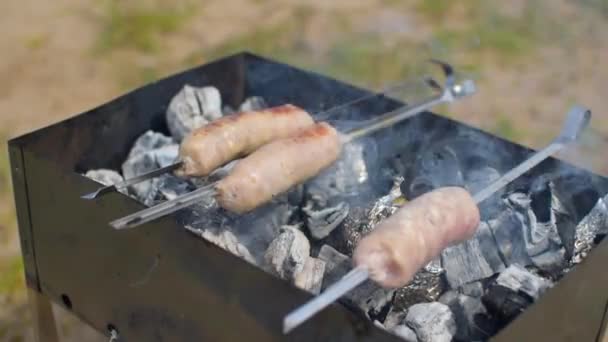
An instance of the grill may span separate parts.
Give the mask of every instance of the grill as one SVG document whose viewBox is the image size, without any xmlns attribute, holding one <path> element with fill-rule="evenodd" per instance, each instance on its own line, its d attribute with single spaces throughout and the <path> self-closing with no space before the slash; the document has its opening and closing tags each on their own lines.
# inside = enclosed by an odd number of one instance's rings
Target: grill
<svg viewBox="0 0 608 342">
<path fill-rule="evenodd" d="M 135 140 L 147 131 L 167 132 L 165 112 L 172 98 L 186 84 L 197 86 L 213 85 L 219 90 L 225 103 L 235 108 L 250 96 L 260 96 L 271 106 L 292 103 L 314 113 L 361 97 L 371 92 L 326 77 L 247 53 L 240 53 L 181 73 L 143 87 L 92 110 L 10 141 L 9 149 L 27 286 L 62 305 L 96 329 L 110 336 L 110 330 L 117 331 L 123 341 L 231 341 L 244 339 L 258 341 L 312 341 L 400 341 L 398 337 L 377 326 L 361 312 L 344 303 L 331 306 L 287 336 L 282 334 L 282 321 L 285 314 L 311 298 L 311 294 L 299 289 L 183 228 L 180 215 L 175 214 L 147 224 L 140 229 L 117 231 L 110 228 L 107 222 L 144 208 L 142 203 L 120 193 L 113 193 L 94 201 L 84 201 L 79 197 L 100 185 L 81 175 L 88 170 L 102 168 L 119 169 Z M 437 151 L 429 145 L 458 146 L 461 151 L 469 149 L 460 137 L 474 137 L 475 146 L 493 146 L 492 167 L 501 173 L 515 166 L 534 151 L 433 113 L 426 112 L 371 137 L 379 146 L 373 155 L 377 167 L 367 169 L 371 191 L 356 200 L 360 208 L 371 208 L 377 198 L 390 192 L 395 177 L 381 171 L 389 167 L 399 170 L 402 179 L 401 188 L 406 197 L 413 197 L 426 188 L 442 185 L 433 183 L 437 178 L 454 183 L 453 177 L 419 177 L 428 166 L 428 160 L 444 153 L 438 160 L 447 164 L 433 169 L 449 170 L 449 152 Z M 513 321 L 503 322 L 493 340 L 568 340 L 593 341 L 599 336 L 608 306 L 608 273 L 604 272 L 604 264 L 608 259 L 608 247 L 597 235 L 593 249 L 584 260 L 555 276 L 558 283 Z M 556 176 L 577 219 L 572 223 L 575 227 L 608 191 L 608 179 L 554 159 L 548 159 L 516 181 L 491 201 L 518 192 L 531 193 L 533 210 L 542 218 L 542 203 L 551 201 L 553 189 L 545 189 L 541 180 Z M 385 97 L 378 97 L 353 113 L 351 119 L 358 119 L 397 108 L 401 102 Z M 406 306 L 425 299 L 414 291 L 398 291 L 393 300 L 395 306 Z M 352 247 L 348 235 L 333 244 L 344 252 Z M 492 205 L 481 208 L 489 218 L 496 214 Z M 416 141 L 400 138 L 424 131 Z M 351 210 L 351 218 L 343 223 L 345 229 L 358 210 Z M 419 280 L 425 283 L 424 273 Z"/>
</svg>

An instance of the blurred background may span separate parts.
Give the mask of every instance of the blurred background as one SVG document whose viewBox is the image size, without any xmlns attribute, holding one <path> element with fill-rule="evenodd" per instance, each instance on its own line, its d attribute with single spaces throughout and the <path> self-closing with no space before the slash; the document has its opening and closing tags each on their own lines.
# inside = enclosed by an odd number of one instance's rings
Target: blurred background
<svg viewBox="0 0 608 342">
<path fill-rule="evenodd" d="M 428 57 L 442 58 L 452 63 L 477 81 L 479 92 L 474 97 L 438 112 L 531 147 L 541 147 L 555 135 L 569 106 L 577 102 L 592 108 L 594 117 L 581 145 L 564 157 L 596 172 L 608 174 L 608 115 L 605 110 L 608 100 L 608 69 L 603 64 L 608 54 L 608 0 L 513 0 L 509 1 L 389 0 L 217 0 L 195 1 L 111 0 L 85 1 L 63 0 L 1 0 L 0 5 L 0 139 L 2 145 L 0 152 L 0 341 L 31 341 L 32 337 L 11 189 L 6 140 L 97 106 L 141 85 L 234 52 L 247 50 L 376 90 L 415 74 Z M 62 341 L 108 341 L 56 307 Z"/>
</svg>

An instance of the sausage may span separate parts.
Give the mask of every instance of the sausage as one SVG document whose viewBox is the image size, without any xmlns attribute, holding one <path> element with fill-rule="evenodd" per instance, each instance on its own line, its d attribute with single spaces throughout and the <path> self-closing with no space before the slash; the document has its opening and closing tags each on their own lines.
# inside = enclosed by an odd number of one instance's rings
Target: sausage
<svg viewBox="0 0 608 342">
<path fill-rule="evenodd" d="M 265 144 L 276 139 L 287 137 L 301 130 L 314 124 L 313 118 L 304 110 L 291 104 L 287 104 L 269 109 L 258 111 L 243 112 L 223 117 L 195 130 L 185 137 L 180 146 L 180 156 L 183 164 L 176 172 L 177 176 L 188 177 L 202 177 L 207 175 L 217 168 L 232 160 L 248 154 Z"/>
<path fill-rule="evenodd" d="M 353 254 L 355 266 L 362 266 L 368 269 L 371 279 L 386 288 L 395 288 L 403 286 L 410 282 L 417 271 L 441 253 L 443 249 L 451 245 L 471 238 L 474 234 L 480 220 L 480 215 L 477 205 L 469 193 L 465 189 L 458 187 L 443 187 L 427 193 L 406 204 L 394 214 L 382 222 L 370 233 L 359 242 Z"/>
<path fill-rule="evenodd" d="M 329 124 L 322 122 L 314 125 L 291 137 L 274 141 L 260 148 L 245 158 L 238 162 L 230 174 L 216 184 L 216 199 L 221 207 L 236 213 L 243 213 L 251 210 L 269 201 L 275 196 L 286 191 L 293 186 L 303 182 L 314 176 L 337 160 L 340 154 L 342 145 L 339 133 Z"/>
</svg>

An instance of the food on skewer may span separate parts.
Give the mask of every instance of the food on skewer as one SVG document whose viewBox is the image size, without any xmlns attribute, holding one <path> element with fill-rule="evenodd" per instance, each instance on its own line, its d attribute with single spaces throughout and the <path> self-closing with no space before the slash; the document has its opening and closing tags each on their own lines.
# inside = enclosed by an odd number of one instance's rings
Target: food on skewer
<svg viewBox="0 0 608 342">
<path fill-rule="evenodd" d="M 273 140 L 287 137 L 314 124 L 313 118 L 305 110 L 290 104 L 258 111 L 246 112 L 225 116 L 195 130 L 185 137 L 180 146 L 180 157 L 182 164 L 180 168 L 176 170 L 176 175 L 184 177 L 200 177 L 209 175 L 212 171 L 230 161 L 246 155 Z"/>
<path fill-rule="evenodd" d="M 413 277 L 416 272 L 449 246 L 468 239 L 474 234 L 480 219 L 478 204 L 549 157 L 577 140 L 590 120 L 591 112 L 584 107 L 574 106 L 568 113 L 559 136 L 547 146 L 530 157 L 479 192 L 472 195 L 462 188 L 453 187 L 439 188 L 418 197 L 401 208 L 360 241 L 353 254 L 355 267 L 341 279 L 328 288 L 320 295 L 285 316 L 283 327 L 284 332 L 290 331 L 345 294 L 370 278 L 383 287 L 394 288 L 406 285 Z"/>
</svg>

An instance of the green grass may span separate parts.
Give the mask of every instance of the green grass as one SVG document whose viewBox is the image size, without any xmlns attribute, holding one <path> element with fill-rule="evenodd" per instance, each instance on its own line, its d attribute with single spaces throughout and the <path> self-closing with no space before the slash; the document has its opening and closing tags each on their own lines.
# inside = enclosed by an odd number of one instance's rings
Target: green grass
<svg viewBox="0 0 608 342">
<path fill-rule="evenodd" d="M 161 39 L 164 34 L 175 32 L 184 25 L 194 12 L 194 7 L 179 8 L 166 6 L 153 7 L 135 3 L 127 3 L 117 0 L 111 0 L 105 8 L 102 18 L 103 28 L 98 38 L 95 50 L 102 53 L 119 48 L 132 48 L 144 52 L 153 52 L 158 50 L 161 45 Z"/>
<path fill-rule="evenodd" d="M 522 137 L 522 132 L 516 128 L 517 126 L 513 121 L 506 116 L 501 114 L 498 117 L 494 123 L 493 127 L 491 129 L 492 132 L 502 137 L 512 141 L 519 141 Z"/>
<path fill-rule="evenodd" d="M 15 293 L 24 287 L 24 267 L 22 258 L 20 255 L 12 258 L 7 261 L 4 265 L 0 264 L 0 274 L 3 274 L 0 278 L 0 295 L 10 295 Z"/>
<path fill-rule="evenodd" d="M 419 13 L 423 14 L 426 18 L 434 21 L 438 21 L 444 18 L 455 4 L 455 1 L 451 0 L 421 0 L 416 7 Z"/>
</svg>

